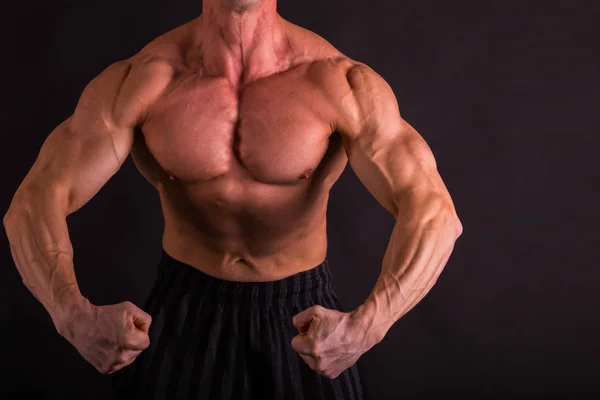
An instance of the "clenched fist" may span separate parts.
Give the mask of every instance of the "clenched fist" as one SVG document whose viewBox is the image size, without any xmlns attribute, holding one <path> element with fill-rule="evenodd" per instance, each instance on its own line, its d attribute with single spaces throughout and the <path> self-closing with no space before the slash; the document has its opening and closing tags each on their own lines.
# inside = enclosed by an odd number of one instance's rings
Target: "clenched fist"
<svg viewBox="0 0 600 400">
<path fill-rule="evenodd" d="M 59 333 L 69 341 L 87 361 L 103 374 L 110 374 L 134 362 L 140 353 L 150 345 L 148 333 L 151 322 L 151 316 L 130 302 L 126 301 L 121 303 L 113 305 L 96 306 L 88 302 L 82 307 L 72 314 L 68 318 L 61 327 Z"/>
<path fill-rule="evenodd" d="M 364 325 L 354 313 L 345 313 L 335 310 L 330 310 L 319 305 L 315 305 L 294 316 L 292 322 L 298 330 L 299 334 L 292 339 L 291 346 L 312 369 L 323 376 L 333 379 L 340 375 L 345 370 L 355 364 L 361 355 L 371 348 L 376 342 L 368 335 Z"/>
</svg>

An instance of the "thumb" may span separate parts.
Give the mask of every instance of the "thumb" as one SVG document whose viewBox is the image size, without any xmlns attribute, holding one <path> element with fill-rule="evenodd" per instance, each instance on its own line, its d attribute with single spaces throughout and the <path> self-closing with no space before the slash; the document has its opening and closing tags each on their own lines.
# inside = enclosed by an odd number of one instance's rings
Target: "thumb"
<svg viewBox="0 0 600 400">
<path fill-rule="evenodd" d="M 150 339 L 148 334 L 151 321 L 150 315 L 139 309 L 134 309 L 129 322 L 133 322 L 133 330 L 128 322 L 128 326 L 124 334 L 124 346 L 130 350 L 143 350 L 149 347 L 150 343 Z"/>
<path fill-rule="evenodd" d="M 142 331 L 147 334 L 148 334 L 150 325 L 152 321 L 152 319 L 150 315 L 140 310 L 141 311 L 139 311 L 133 315 L 133 321 L 136 328 Z"/>
<path fill-rule="evenodd" d="M 316 317 L 315 306 L 313 306 L 295 315 L 292 320 L 293 324 L 300 333 L 304 333 L 308 331 L 311 323 L 314 319 Z"/>
</svg>

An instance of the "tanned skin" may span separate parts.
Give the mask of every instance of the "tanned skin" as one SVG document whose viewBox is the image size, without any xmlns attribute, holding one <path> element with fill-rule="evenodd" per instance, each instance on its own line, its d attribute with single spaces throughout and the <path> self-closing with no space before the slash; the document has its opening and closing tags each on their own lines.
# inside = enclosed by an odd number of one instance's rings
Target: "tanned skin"
<svg viewBox="0 0 600 400">
<path fill-rule="evenodd" d="M 435 159 L 425 141 L 401 116 L 391 87 L 372 69 L 343 55 L 321 37 L 281 18 L 276 11 L 276 0 L 203 0 L 203 15 L 157 38 L 132 57 L 109 66 L 85 87 L 74 113 L 49 134 L 33 166 L 15 194 L 4 221 L 14 260 L 26 286 L 48 311 L 58 331 L 100 372 L 109 374 L 131 364 L 148 345 L 151 316 L 130 302 L 95 307 L 81 294 L 74 275 L 73 252 L 65 218 L 88 202 L 120 168 L 130 152 L 139 171 L 159 192 L 165 223 L 163 247 L 170 256 L 213 276 L 232 281 L 271 281 L 307 270 L 323 262 L 327 254 L 326 211 L 329 191 L 348 161 L 362 183 L 396 220 L 379 278 L 368 299 L 349 314 L 315 305 L 292 318 L 299 332 L 291 344 L 313 370 L 333 379 L 384 337 L 391 325 L 418 303 L 432 287 L 449 258 L 462 227 L 449 194 L 437 170 Z"/>
</svg>

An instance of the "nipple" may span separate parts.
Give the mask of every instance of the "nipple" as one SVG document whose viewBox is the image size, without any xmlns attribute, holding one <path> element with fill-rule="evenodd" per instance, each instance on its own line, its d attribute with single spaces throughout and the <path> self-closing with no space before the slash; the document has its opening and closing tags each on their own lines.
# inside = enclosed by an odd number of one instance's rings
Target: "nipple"
<svg viewBox="0 0 600 400">
<path fill-rule="evenodd" d="M 166 174 L 167 173 L 170 180 L 176 180 L 176 179 L 169 171 L 165 170 Z"/>
<path fill-rule="evenodd" d="M 307 179 L 312 174 L 313 170 L 311 169 L 307 169 L 300 175 L 299 179 Z"/>
</svg>

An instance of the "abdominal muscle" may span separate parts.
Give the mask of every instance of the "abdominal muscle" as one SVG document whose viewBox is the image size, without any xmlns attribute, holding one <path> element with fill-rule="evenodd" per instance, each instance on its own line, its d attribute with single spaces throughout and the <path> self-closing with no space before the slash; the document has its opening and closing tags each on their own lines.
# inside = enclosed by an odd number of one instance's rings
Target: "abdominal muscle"
<svg viewBox="0 0 600 400">
<path fill-rule="evenodd" d="M 279 249 L 269 254 L 258 255 L 242 251 L 254 244 L 252 238 L 227 238 L 223 240 L 211 240 L 211 246 L 207 245 L 206 235 L 199 230 L 183 232 L 173 227 L 174 223 L 166 221 L 162 243 L 164 251 L 172 257 L 216 278 L 232 281 L 254 282 L 279 280 L 300 272 L 311 269 L 323 262 L 326 256 L 327 241 L 324 225 L 310 232 L 293 232 L 285 241 L 275 237 L 267 244 L 274 249 Z"/>
<path fill-rule="evenodd" d="M 276 211 L 269 217 L 269 203 L 276 200 L 267 198 L 262 199 L 263 209 L 254 214 L 246 212 L 217 209 L 209 210 L 206 204 L 193 211 L 187 210 L 179 204 L 173 203 L 169 196 L 161 193 L 161 202 L 165 223 L 162 243 L 164 251 L 175 259 L 185 263 L 207 274 L 221 279 L 233 281 L 270 281 L 282 279 L 297 273 L 311 269 L 322 263 L 326 257 L 327 247 L 325 203 L 315 204 L 297 218 L 292 216 L 297 213 L 291 210 L 284 213 L 287 217 Z M 260 199 L 253 199 L 248 203 L 255 202 Z"/>
</svg>

